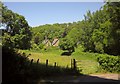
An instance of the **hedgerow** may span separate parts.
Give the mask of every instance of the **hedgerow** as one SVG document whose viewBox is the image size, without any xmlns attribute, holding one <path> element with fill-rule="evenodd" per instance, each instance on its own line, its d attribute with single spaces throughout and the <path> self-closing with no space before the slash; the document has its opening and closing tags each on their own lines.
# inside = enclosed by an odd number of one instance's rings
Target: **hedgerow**
<svg viewBox="0 0 120 84">
<path fill-rule="evenodd" d="M 102 56 L 103 55 L 99 56 L 98 55 L 97 60 L 99 64 L 102 69 L 110 72 L 120 72 L 120 57 L 118 56 L 108 56 L 110 55 Z"/>
</svg>

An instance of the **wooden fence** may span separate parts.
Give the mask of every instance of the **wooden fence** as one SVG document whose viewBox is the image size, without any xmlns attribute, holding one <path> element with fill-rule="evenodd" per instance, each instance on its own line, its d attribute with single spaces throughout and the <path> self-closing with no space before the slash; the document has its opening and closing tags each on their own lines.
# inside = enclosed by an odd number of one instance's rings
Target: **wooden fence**
<svg viewBox="0 0 120 84">
<path fill-rule="evenodd" d="M 71 59 L 71 68 L 75 70 L 79 70 L 78 69 L 80 70 L 81 66 L 80 68 L 80 62 L 82 61 L 79 60 Z"/>
<path fill-rule="evenodd" d="M 45 62 L 46 67 L 48 67 L 49 64 L 49 60 L 47 58 Z M 40 60 L 38 58 L 36 62 L 38 65 L 40 62 Z M 34 60 L 32 58 L 30 64 L 31 65 L 32 65 Z M 54 67 L 58 66 L 57 65 L 56 61 L 55 63 L 54 61 Z"/>
<path fill-rule="evenodd" d="M 71 59 L 71 69 L 76 70 L 77 70 L 78 66 L 77 68 L 77 63 L 81 61 L 74 60 L 76 59 Z M 48 67 L 49 63 L 49 60 L 47 58 L 45 62 L 46 67 Z M 54 62 L 54 67 L 58 66 L 57 65 L 57 62 Z M 36 62 L 38 65 L 40 62 L 39 58 Z M 33 61 L 33 59 L 31 59 L 30 65 L 32 65 Z M 68 65 L 67 66 L 68 68 Z"/>
</svg>

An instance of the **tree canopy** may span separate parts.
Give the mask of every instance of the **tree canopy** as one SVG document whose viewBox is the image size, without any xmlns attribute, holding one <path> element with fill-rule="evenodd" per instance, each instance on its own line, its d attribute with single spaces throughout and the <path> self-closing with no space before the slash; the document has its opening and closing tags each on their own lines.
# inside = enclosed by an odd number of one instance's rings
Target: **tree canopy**
<svg viewBox="0 0 120 84">
<path fill-rule="evenodd" d="M 4 33 L 6 33 L 11 36 L 10 37 L 9 39 L 13 39 L 11 40 L 14 44 L 14 45 L 13 47 L 22 49 L 26 49 L 30 48 L 31 43 L 30 45 L 31 35 L 32 35 L 30 27 L 24 17 L 25 16 L 20 15 L 16 13 L 15 13 L 7 8 L 7 7 L 2 4 L 2 22 L 1 24 L 5 29 Z M 4 38 L 7 38 L 5 37 L 3 37 L 3 39 L 4 41 Z M 3 42 L 3 46 L 5 43 Z M 6 36 L 6 35 L 7 34 L 3 35 Z"/>
</svg>

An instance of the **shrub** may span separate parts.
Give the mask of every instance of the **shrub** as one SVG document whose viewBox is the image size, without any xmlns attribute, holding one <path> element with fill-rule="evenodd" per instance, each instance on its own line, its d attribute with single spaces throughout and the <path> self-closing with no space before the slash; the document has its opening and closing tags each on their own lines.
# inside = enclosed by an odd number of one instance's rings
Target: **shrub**
<svg viewBox="0 0 120 84">
<path fill-rule="evenodd" d="M 39 49 L 43 49 L 44 48 L 44 44 L 40 43 L 42 44 L 37 45 L 39 46 Z"/>
<path fill-rule="evenodd" d="M 40 43 L 42 44 L 38 44 L 31 42 L 32 46 L 31 44 L 31 49 L 35 50 L 39 50 L 44 48 L 44 44 Z"/>
<path fill-rule="evenodd" d="M 120 62 L 120 58 L 117 56 L 99 56 L 98 55 L 97 60 L 101 68 L 107 71 L 112 72 L 120 72 L 120 64 L 119 66 Z"/>
</svg>

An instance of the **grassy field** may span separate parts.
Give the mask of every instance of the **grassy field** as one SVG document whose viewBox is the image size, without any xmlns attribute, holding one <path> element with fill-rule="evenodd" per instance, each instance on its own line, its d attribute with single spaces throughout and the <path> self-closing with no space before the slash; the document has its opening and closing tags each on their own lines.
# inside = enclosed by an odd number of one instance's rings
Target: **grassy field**
<svg viewBox="0 0 120 84">
<path fill-rule="evenodd" d="M 85 74 L 92 74 L 97 72 L 98 70 L 98 64 L 96 60 L 96 56 L 100 54 L 94 53 L 82 52 L 82 49 L 80 47 L 76 49 L 74 53 L 73 52 L 71 56 L 61 56 L 61 53 L 65 51 L 60 50 L 57 48 L 50 48 L 45 51 L 43 50 L 35 51 L 37 50 L 29 50 L 31 51 L 27 50 L 20 50 L 20 52 L 25 52 L 27 54 L 31 54 L 29 57 L 29 59 L 34 59 L 34 62 L 37 61 L 38 58 L 40 61 L 40 63 L 44 63 L 44 65 L 47 58 L 49 61 L 49 65 L 54 65 L 54 62 L 58 63 L 57 64 L 57 66 L 65 67 L 69 66 L 67 67 L 71 67 L 71 59 L 76 59 L 76 60 L 81 62 L 77 62 L 77 67 L 78 69 L 82 69 L 82 73 Z"/>
</svg>

